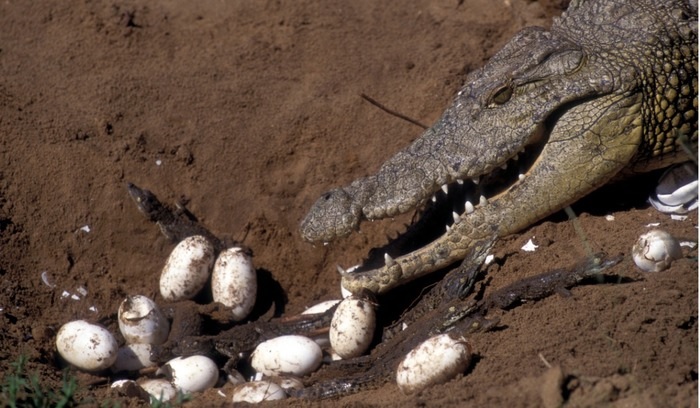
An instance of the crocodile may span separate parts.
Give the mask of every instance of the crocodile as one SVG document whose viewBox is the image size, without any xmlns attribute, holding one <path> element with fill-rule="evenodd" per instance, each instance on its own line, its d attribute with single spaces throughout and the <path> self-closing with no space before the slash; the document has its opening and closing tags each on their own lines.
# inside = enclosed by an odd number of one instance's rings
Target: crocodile
<svg viewBox="0 0 700 408">
<path fill-rule="evenodd" d="M 445 232 L 407 253 L 397 253 L 399 246 L 390 244 L 378 250 L 352 272 L 341 269 L 343 287 L 354 293 L 364 288 L 380 294 L 406 282 L 464 260 L 472 246 L 514 233 L 568 206 L 613 179 L 666 167 L 688 160 L 686 150 L 697 151 L 698 38 L 697 2 L 676 0 L 573 0 L 566 11 L 552 22 L 551 30 L 531 26 L 520 31 L 482 67 L 466 76 L 465 84 L 438 121 L 407 147 L 388 159 L 376 173 L 324 193 L 313 205 L 300 225 L 301 237 L 310 242 L 329 242 L 358 230 L 362 221 L 394 217 L 398 214 L 429 209 L 443 202 L 453 207 Z"/>
</svg>

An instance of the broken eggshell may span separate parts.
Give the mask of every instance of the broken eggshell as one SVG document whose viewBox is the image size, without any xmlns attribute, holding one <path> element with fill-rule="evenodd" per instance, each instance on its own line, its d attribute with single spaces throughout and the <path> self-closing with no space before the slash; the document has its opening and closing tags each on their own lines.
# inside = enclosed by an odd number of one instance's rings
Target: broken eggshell
<svg viewBox="0 0 700 408">
<path fill-rule="evenodd" d="M 88 371 L 97 371 L 105 369 L 109 367 L 116 361 L 118 348 L 117 342 L 113 335 L 106 329 L 98 325 L 81 320 L 67 322 L 59 330 L 56 337 L 56 346 L 59 353 L 68 363 L 80 369 Z"/>
<path fill-rule="evenodd" d="M 276 376 L 284 374 L 303 376 L 316 370 L 321 363 L 322 357 L 322 353 L 321 349 L 317 343 L 307 337 L 296 335 L 285 335 L 268 340 L 258 345 L 252 354 L 251 359 L 251 366 L 258 372 L 268 376 Z"/>
<path fill-rule="evenodd" d="M 408 353 L 398 366 L 396 378 L 397 384 L 404 394 L 411 394 L 419 392 L 432 385 L 445 383 L 466 370 L 471 360 L 471 350 L 464 337 L 454 338 L 447 333 L 430 338 Z"/>
<path fill-rule="evenodd" d="M 338 306 L 333 316 L 329 332 L 329 337 L 332 349 L 341 357 L 344 359 L 356 357 L 362 355 L 368 348 L 373 338 L 376 324 L 376 313 L 372 304 L 367 300 L 353 295 L 343 300 Z"/>
<path fill-rule="evenodd" d="M 197 295 L 206 284 L 214 261 L 215 250 L 213 244 L 206 238 L 202 236 L 190 236 L 181 241 L 172 251 L 162 271 L 160 278 L 160 293 L 166 301 L 177 301 L 190 299 Z"/>
<path fill-rule="evenodd" d="M 697 208 L 698 206 L 698 177 L 697 168 L 691 162 L 669 168 L 660 178 L 659 182 L 654 192 L 649 199 L 649 202 L 660 212 L 671 214 L 684 214 Z"/>
<path fill-rule="evenodd" d="M 640 269 L 646 272 L 659 272 L 669 268 L 673 261 L 682 257 L 682 251 L 679 241 L 665 231 L 656 229 L 641 235 L 632 248 L 632 256 L 635 263 Z"/>
<path fill-rule="evenodd" d="M 251 311 L 255 303 L 257 291 L 257 281 L 256 272 L 253 266 L 250 254 L 241 247 L 231 247 L 221 252 L 214 266 L 211 283 L 213 300 L 221 303 L 231 309 L 235 320 L 243 320 Z"/>
<path fill-rule="evenodd" d="M 120 331 L 128 344 L 134 343 L 161 344 L 166 341 L 169 333 L 169 322 L 160 310 L 156 303 L 147 297 L 140 295 L 126 297 L 119 306 L 118 313 L 118 323 Z"/>
<path fill-rule="evenodd" d="M 197 355 L 187 357 L 178 357 L 169 361 L 157 371 L 157 374 L 163 374 L 170 379 L 175 388 L 185 393 L 200 392 L 212 387 L 217 383 L 219 372 L 216 363 L 211 359 L 205 356 Z"/>
<path fill-rule="evenodd" d="M 279 400 L 284 399 L 287 397 L 286 393 L 279 385 L 269 381 L 253 381 L 236 386 L 233 395 L 232 402 L 237 403 L 237 402 L 258 403 L 265 401 Z"/>
</svg>

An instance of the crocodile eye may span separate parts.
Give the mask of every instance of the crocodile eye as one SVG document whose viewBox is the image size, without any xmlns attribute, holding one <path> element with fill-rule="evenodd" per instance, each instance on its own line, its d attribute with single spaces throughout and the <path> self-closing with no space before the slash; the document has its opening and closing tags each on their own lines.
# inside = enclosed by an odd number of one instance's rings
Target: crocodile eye
<svg viewBox="0 0 700 408">
<path fill-rule="evenodd" d="M 509 83 L 495 90 L 490 97 L 488 105 L 490 106 L 503 105 L 511 99 L 513 90 Z"/>
</svg>

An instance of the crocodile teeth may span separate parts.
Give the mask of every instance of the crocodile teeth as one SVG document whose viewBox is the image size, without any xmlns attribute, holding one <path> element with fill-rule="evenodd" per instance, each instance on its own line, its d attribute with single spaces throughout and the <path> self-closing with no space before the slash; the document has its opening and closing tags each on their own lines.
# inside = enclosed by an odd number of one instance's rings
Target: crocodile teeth
<svg viewBox="0 0 700 408">
<path fill-rule="evenodd" d="M 456 212 L 453 211 L 452 214 L 453 219 L 455 223 L 459 222 L 460 218 L 460 215 Z"/>
<path fill-rule="evenodd" d="M 484 205 L 488 204 L 488 202 L 487 198 L 483 195 L 481 195 L 479 199 L 479 205 Z"/>
<path fill-rule="evenodd" d="M 523 174 L 519 174 L 518 177 L 518 178 L 521 182 L 525 177 L 525 175 Z"/>
<path fill-rule="evenodd" d="M 336 265 L 338 273 L 341 275 L 346 275 L 347 273 L 340 265 Z"/>
<path fill-rule="evenodd" d="M 501 167 L 501 169 L 506 170 L 508 166 L 507 162 L 500 166 Z"/>
<path fill-rule="evenodd" d="M 395 260 L 387 253 L 384 254 L 385 263 L 387 267 L 390 267 L 396 264 Z"/>
<path fill-rule="evenodd" d="M 465 204 L 465 211 L 468 215 L 469 214 L 473 213 L 475 209 L 473 205 L 470 201 L 466 201 Z"/>
<path fill-rule="evenodd" d="M 458 179 L 457 182 L 459 185 L 463 185 L 464 183 L 464 181 L 460 179 Z"/>
<path fill-rule="evenodd" d="M 452 228 L 448 225 L 446 225 L 446 232 L 447 232 L 449 233 L 451 229 Z"/>
<path fill-rule="evenodd" d="M 431 200 L 433 203 L 437 202 L 437 199 L 435 195 L 433 195 L 431 199 Z"/>
<path fill-rule="evenodd" d="M 448 186 L 447 184 L 443 184 L 441 187 L 442 191 L 446 194 L 448 194 Z"/>
</svg>

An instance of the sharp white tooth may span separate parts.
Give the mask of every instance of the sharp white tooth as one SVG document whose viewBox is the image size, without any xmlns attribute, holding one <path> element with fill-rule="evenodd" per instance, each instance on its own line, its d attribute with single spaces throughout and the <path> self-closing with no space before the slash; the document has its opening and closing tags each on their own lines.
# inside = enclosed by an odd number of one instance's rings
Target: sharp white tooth
<svg viewBox="0 0 700 408">
<path fill-rule="evenodd" d="M 501 167 L 501 169 L 506 170 L 508 165 L 507 162 L 500 166 Z"/>
<path fill-rule="evenodd" d="M 388 267 L 392 266 L 396 263 L 392 257 L 387 253 L 385 253 L 384 256 L 386 266 Z"/>
<path fill-rule="evenodd" d="M 459 185 L 463 185 L 464 181 L 460 179 L 458 179 L 457 182 Z"/>
<path fill-rule="evenodd" d="M 488 201 L 486 197 L 482 195 L 481 194 L 479 201 L 479 205 L 484 205 L 488 204 Z"/>
<path fill-rule="evenodd" d="M 337 265 L 337 271 L 340 273 L 338 274 L 345 275 L 347 273 L 340 265 Z"/>
<path fill-rule="evenodd" d="M 521 182 L 525 177 L 525 175 L 523 174 L 519 174 L 518 177 L 518 178 Z"/>
<path fill-rule="evenodd" d="M 432 196 L 431 200 L 434 204 L 437 200 L 436 196 Z"/>
<path fill-rule="evenodd" d="M 453 219 L 455 223 L 459 222 L 460 218 L 460 215 L 456 212 L 453 211 L 452 213 Z"/>
<path fill-rule="evenodd" d="M 519 157 L 519 155 L 517 152 L 512 159 L 513 160 L 517 161 Z"/>
<path fill-rule="evenodd" d="M 448 194 L 448 186 L 447 184 L 443 184 L 441 187 L 442 191 L 446 194 Z"/>
<path fill-rule="evenodd" d="M 465 211 L 468 215 L 469 214 L 473 213 L 475 209 L 473 205 L 470 201 L 466 201 L 465 204 Z"/>
<path fill-rule="evenodd" d="M 451 229 L 452 228 L 448 225 L 446 225 L 446 232 L 447 232 L 449 233 Z"/>
<path fill-rule="evenodd" d="M 478 177 L 473 179 L 472 178 L 472 182 L 476 185 L 480 184 L 479 183 L 479 179 Z"/>
</svg>

